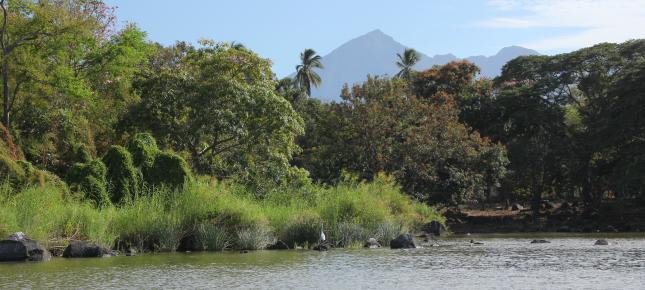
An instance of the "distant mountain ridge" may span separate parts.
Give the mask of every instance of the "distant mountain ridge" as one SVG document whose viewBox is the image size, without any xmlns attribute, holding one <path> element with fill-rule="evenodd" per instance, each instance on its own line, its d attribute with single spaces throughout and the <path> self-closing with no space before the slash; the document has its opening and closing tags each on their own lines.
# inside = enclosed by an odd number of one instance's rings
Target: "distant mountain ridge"
<svg viewBox="0 0 645 290">
<path fill-rule="evenodd" d="M 312 96 L 325 101 L 337 101 L 342 87 L 345 83 L 351 84 L 360 83 L 366 80 L 367 75 L 381 75 L 394 76 L 398 71 L 396 64 L 396 54 L 401 53 L 408 47 L 398 42 L 392 37 L 377 29 L 347 42 L 332 51 L 321 59 L 325 69 L 317 70 L 323 81 L 321 87 L 312 89 Z M 502 49 L 494 56 L 475 56 L 464 58 L 478 65 L 481 69 L 481 76 L 494 77 L 499 74 L 503 65 L 513 58 L 524 55 L 539 55 L 537 51 L 517 46 L 510 46 Z M 418 71 L 430 68 L 434 65 L 440 65 L 460 58 L 452 54 L 438 55 L 431 57 L 420 52 L 421 58 L 415 67 Z"/>
</svg>

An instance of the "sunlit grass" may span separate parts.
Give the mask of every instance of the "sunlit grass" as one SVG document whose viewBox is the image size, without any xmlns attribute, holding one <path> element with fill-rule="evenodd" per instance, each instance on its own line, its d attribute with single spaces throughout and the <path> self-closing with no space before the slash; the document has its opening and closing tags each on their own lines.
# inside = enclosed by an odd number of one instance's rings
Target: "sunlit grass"
<svg viewBox="0 0 645 290">
<path fill-rule="evenodd" d="M 259 200 L 240 186 L 230 183 L 204 179 L 194 181 L 178 191 L 162 188 L 147 188 L 135 198 L 117 206 L 109 205 L 98 208 L 52 186 L 31 187 L 14 194 L 4 192 L 0 200 L 0 235 L 5 236 L 13 232 L 21 231 L 46 244 L 63 244 L 70 239 L 90 240 L 111 247 L 127 248 L 131 247 L 140 250 L 175 251 L 183 238 L 192 237 L 202 250 L 243 249 L 260 249 L 279 239 L 291 246 L 311 247 L 318 242 L 321 228 L 325 233 L 328 241 L 336 246 L 354 247 L 361 246 L 367 238 L 377 238 L 383 245 L 402 232 L 417 229 L 423 224 L 433 220 L 444 221 L 434 209 L 414 202 L 399 190 L 391 179 L 381 177 L 370 183 L 344 183 L 334 187 L 312 186 L 303 191 L 292 190 L 276 193 Z"/>
</svg>

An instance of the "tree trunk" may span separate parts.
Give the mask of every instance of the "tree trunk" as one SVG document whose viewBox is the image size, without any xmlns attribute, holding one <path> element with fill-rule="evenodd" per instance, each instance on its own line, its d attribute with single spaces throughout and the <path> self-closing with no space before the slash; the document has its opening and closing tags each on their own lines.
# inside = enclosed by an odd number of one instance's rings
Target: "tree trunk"
<svg viewBox="0 0 645 290">
<path fill-rule="evenodd" d="M 9 63 L 7 55 L 9 55 L 5 50 L 3 53 L 2 69 L 3 101 L 3 113 L 2 122 L 5 127 L 9 129 L 10 121 L 10 102 L 9 79 L 9 69 L 8 67 Z"/>
</svg>

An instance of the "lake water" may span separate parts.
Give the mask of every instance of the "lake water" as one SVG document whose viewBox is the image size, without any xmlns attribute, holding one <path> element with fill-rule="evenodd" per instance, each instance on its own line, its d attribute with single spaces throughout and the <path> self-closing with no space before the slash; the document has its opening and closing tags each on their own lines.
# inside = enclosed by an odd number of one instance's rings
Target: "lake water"
<svg viewBox="0 0 645 290">
<path fill-rule="evenodd" d="M 109 288 L 148 289 L 152 288 L 201 289 L 208 288 L 231 289 L 617 289 L 645 289 L 645 235 L 617 235 L 571 236 L 537 234 L 522 237 L 502 235 L 457 237 L 437 241 L 438 246 L 407 250 L 374 249 L 336 250 L 321 252 L 299 250 L 250 252 L 246 254 L 234 253 L 185 253 L 142 255 L 133 257 L 117 257 L 98 259 L 71 259 L 55 258 L 45 263 L 0 263 L 0 289 L 38 288 L 92 289 Z M 605 238 L 610 242 L 610 246 L 593 246 L 596 238 Z M 547 238 L 551 244 L 529 244 L 532 238 Z M 483 245 L 470 245 L 471 238 L 484 243 Z"/>
</svg>

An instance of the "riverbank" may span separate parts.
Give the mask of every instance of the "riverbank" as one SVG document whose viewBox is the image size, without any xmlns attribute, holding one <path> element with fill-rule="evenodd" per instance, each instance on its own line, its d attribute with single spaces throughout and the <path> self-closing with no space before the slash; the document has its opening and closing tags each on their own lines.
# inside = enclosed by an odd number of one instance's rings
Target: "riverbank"
<svg viewBox="0 0 645 290">
<path fill-rule="evenodd" d="M 384 246 L 401 233 L 414 232 L 434 219 L 443 222 L 443 218 L 432 208 L 414 201 L 402 192 L 391 179 L 384 177 L 368 183 L 343 183 L 333 187 L 309 185 L 296 189 L 277 192 L 262 198 L 256 197 L 244 187 L 235 184 L 203 178 L 191 182 L 180 190 L 158 189 L 146 192 L 124 203 L 95 206 L 86 200 L 47 185 L 27 188 L 15 194 L 0 196 L 0 236 L 5 237 L 15 232 L 23 232 L 47 248 L 65 246 L 72 240 L 92 241 L 107 248 L 123 250 L 134 249 L 139 252 L 192 251 L 251 250 L 262 249 L 278 242 L 289 248 L 314 246 L 319 240 L 321 231 L 326 234 L 327 242 L 335 247 L 362 247 L 368 238 L 375 238 Z"/>
<path fill-rule="evenodd" d="M 459 211 L 451 209 L 445 211 L 446 223 L 452 232 L 456 234 L 477 233 L 509 233 L 552 232 L 590 233 L 595 232 L 645 232 L 645 206 L 635 202 L 605 201 L 597 211 L 591 212 L 585 211 L 582 207 L 575 204 L 565 202 L 559 203 L 545 202 L 538 217 L 534 218 L 532 210 L 528 207 L 516 206 L 512 208 L 479 210 L 467 210 Z"/>
</svg>

